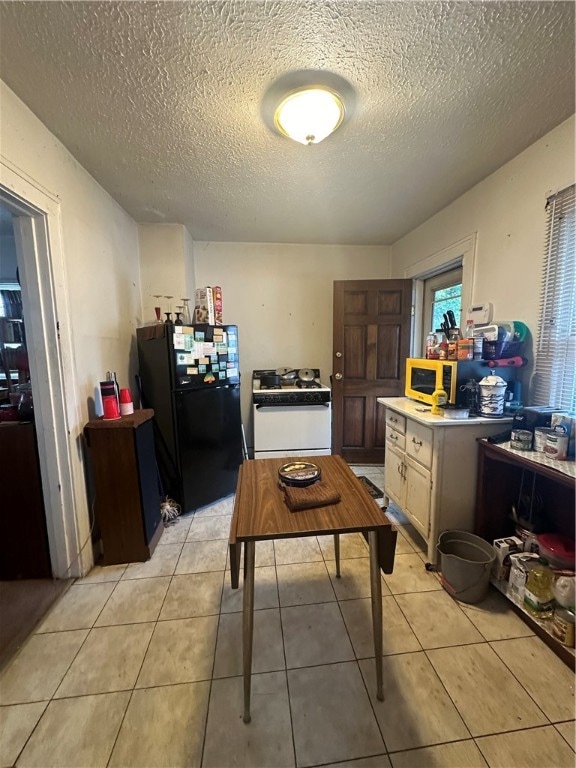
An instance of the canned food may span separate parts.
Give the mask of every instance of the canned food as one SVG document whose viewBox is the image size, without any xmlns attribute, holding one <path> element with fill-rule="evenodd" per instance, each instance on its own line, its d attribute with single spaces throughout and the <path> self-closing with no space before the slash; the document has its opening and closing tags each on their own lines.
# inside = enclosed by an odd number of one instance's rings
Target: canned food
<svg viewBox="0 0 576 768">
<path fill-rule="evenodd" d="M 554 611 L 552 629 L 552 635 L 564 645 L 568 647 L 574 647 L 575 641 L 575 614 L 567 609 L 558 607 Z"/>
<path fill-rule="evenodd" d="M 564 427 L 555 427 L 551 434 L 548 434 L 546 444 L 543 452 L 550 457 L 560 460 L 566 460 L 568 448 L 569 438 Z"/>
<path fill-rule="evenodd" d="M 547 441 L 547 436 L 554 432 L 553 428 L 547 427 L 539 427 L 534 430 L 534 442 L 533 447 L 534 451 L 544 452 Z"/>
<path fill-rule="evenodd" d="M 528 451 L 532 449 L 532 445 L 533 435 L 531 431 L 527 430 L 512 430 L 510 442 L 510 446 L 518 450 L 524 450 Z"/>
</svg>

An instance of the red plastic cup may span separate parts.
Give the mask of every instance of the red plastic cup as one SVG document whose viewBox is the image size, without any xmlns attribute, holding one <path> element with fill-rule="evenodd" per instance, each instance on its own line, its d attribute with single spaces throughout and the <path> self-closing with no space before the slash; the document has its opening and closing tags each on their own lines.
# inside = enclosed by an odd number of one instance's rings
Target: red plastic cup
<svg viewBox="0 0 576 768">
<path fill-rule="evenodd" d="M 120 418 L 120 413 L 119 409 L 118 404 L 115 397 L 107 396 L 102 399 L 103 405 L 103 416 L 105 420 L 109 420 L 116 419 Z"/>
<path fill-rule="evenodd" d="M 123 416 L 132 414 L 134 411 L 130 390 L 129 388 L 120 389 L 119 397 L 120 403 L 120 414 Z"/>
</svg>

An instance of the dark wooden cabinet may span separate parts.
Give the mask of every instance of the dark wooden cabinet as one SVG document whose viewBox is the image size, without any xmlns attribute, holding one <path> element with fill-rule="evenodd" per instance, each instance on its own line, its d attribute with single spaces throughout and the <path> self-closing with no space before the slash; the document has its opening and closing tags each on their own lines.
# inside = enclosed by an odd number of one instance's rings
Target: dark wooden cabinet
<svg viewBox="0 0 576 768">
<path fill-rule="evenodd" d="M 573 539 L 575 530 L 575 462 L 564 462 L 546 458 L 543 454 L 532 452 L 520 452 L 509 448 L 507 444 L 497 445 L 479 440 L 479 454 L 477 498 L 474 533 L 491 542 L 495 539 L 515 534 L 515 524 L 511 513 L 513 505 L 524 514 L 530 511 L 531 503 L 534 514 L 538 513 L 546 522 L 546 529 L 566 536 Z M 514 609 L 526 622 L 567 664 L 574 668 L 575 662 L 574 650 L 561 645 L 549 632 L 550 623 L 545 625 L 536 621 L 522 608 L 511 602 Z"/>
<path fill-rule="evenodd" d="M 34 424 L 30 422 L 0 422 L 0 580 L 52 578 L 45 510 L 35 430 Z"/>
<path fill-rule="evenodd" d="M 149 559 L 162 534 L 163 526 L 160 507 L 161 502 L 153 436 L 153 409 L 142 409 L 116 420 L 93 420 L 86 425 L 84 431 L 93 473 L 95 493 L 94 510 L 102 541 L 104 565 L 144 561 Z"/>
</svg>

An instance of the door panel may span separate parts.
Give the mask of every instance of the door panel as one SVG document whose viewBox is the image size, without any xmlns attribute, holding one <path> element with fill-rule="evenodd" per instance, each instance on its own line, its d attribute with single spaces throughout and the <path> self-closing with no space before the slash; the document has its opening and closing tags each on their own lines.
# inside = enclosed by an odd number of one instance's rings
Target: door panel
<svg viewBox="0 0 576 768">
<path fill-rule="evenodd" d="M 385 379 L 396 380 L 400 378 L 399 361 L 399 353 L 401 342 L 401 328 L 398 324 L 388 326 L 379 326 L 377 329 L 377 379 Z"/>
<path fill-rule="evenodd" d="M 343 362 L 344 368 L 343 373 L 347 379 L 357 378 L 363 380 L 366 376 L 366 362 L 365 353 L 367 345 L 366 342 L 366 328 L 361 326 L 349 326 L 344 329 L 344 349 Z"/>
<path fill-rule="evenodd" d="M 347 397 L 344 401 L 343 405 L 344 409 L 344 441 L 347 446 L 361 448 L 364 444 L 365 437 L 364 432 L 365 416 L 364 412 L 365 408 L 365 399 L 360 397 Z"/>
<path fill-rule="evenodd" d="M 405 359 L 409 356 L 411 329 L 412 280 L 359 280 L 359 281 L 334 281 L 333 375 L 332 379 L 333 413 L 333 452 L 341 454 L 348 462 L 383 464 L 385 448 L 385 428 L 382 408 L 377 405 L 377 397 L 400 396 L 404 394 Z"/>
</svg>

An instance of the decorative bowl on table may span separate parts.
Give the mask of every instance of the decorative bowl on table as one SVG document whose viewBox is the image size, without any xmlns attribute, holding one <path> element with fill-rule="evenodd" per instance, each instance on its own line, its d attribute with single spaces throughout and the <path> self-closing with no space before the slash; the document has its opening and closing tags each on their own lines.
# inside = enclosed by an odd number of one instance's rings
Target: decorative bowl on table
<svg viewBox="0 0 576 768">
<path fill-rule="evenodd" d="M 321 478 L 321 471 L 318 466 L 310 462 L 295 461 L 284 464 L 280 467 L 278 471 L 279 480 L 287 486 L 304 487 L 311 485 Z"/>
</svg>

